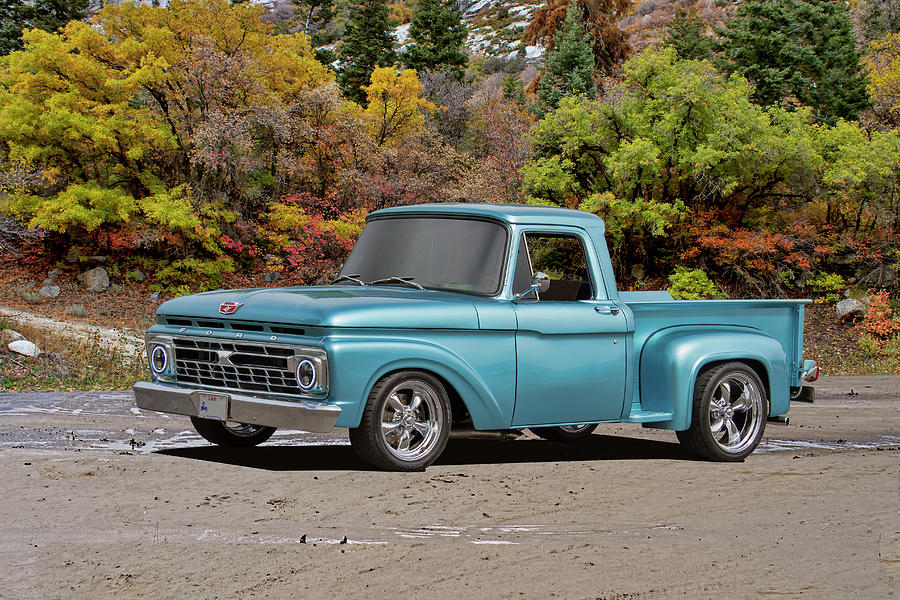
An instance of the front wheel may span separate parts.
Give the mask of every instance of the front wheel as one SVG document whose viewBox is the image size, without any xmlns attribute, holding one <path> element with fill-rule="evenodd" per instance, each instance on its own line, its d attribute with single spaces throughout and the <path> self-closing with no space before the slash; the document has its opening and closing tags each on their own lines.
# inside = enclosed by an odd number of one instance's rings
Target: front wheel
<svg viewBox="0 0 900 600">
<path fill-rule="evenodd" d="M 441 455 L 448 441 L 451 423 L 451 411 L 449 398 L 443 384 L 430 374 L 418 371 L 403 371 L 386 376 L 377 383 L 370 392 L 359 427 L 350 429 L 350 442 L 361 460 L 377 468 L 387 470 L 411 471 L 424 469 Z"/>
<path fill-rule="evenodd" d="M 677 432 L 678 440 L 699 457 L 715 461 L 740 461 L 752 452 L 758 445 L 764 432 L 768 414 L 768 404 L 766 391 L 757 373 L 746 364 L 738 362 L 729 362 L 711 368 L 698 377 L 695 387 L 691 425 L 689 430 Z"/>
<path fill-rule="evenodd" d="M 596 428 L 598 424 L 578 424 L 574 425 L 530 428 L 533 433 L 544 439 L 551 441 L 571 443 L 585 439 L 591 435 Z"/>
<path fill-rule="evenodd" d="M 251 424 L 221 421 L 196 417 L 191 417 L 191 422 L 199 434 L 208 441 L 219 446 L 234 447 L 251 447 L 262 443 L 270 438 L 276 430 L 275 428 Z"/>
</svg>

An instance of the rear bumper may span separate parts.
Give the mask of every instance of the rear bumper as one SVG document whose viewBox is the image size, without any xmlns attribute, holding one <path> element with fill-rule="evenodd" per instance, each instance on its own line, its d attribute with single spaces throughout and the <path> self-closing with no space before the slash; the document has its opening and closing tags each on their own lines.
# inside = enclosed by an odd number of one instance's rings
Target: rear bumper
<svg viewBox="0 0 900 600">
<path fill-rule="evenodd" d="M 133 387 L 137 406 L 146 410 L 191 416 L 199 416 L 200 392 L 229 395 L 228 420 L 244 423 L 313 432 L 327 432 L 332 430 L 341 412 L 340 407 L 303 400 L 290 402 L 250 396 L 228 392 L 219 392 L 178 387 L 147 382 L 137 382 Z"/>
</svg>

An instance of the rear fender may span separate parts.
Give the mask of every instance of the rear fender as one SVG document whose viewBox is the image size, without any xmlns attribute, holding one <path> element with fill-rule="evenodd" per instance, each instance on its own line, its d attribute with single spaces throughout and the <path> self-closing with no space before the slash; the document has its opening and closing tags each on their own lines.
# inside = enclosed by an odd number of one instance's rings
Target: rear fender
<svg viewBox="0 0 900 600">
<path fill-rule="evenodd" d="M 690 428 L 695 381 L 702 370 L 710 364 L 726 361 L 742 361 L 756 369 L 767 388 L 769 403 L 769 417 L 785 414 L 789 408 L 790 373 L 787 365 L 788 361 L 782 345 L 773 337 L 752 328 L 720 326 L 688 326 L 664 329 L 656 333 L 647 340 L 641 352 L 640 365 L 640 401 L 642 410 L 669 412 L 673 415 L 670 420 L 644 424 L 648 427 L 676 430 L 685 430 Z"/>
</svg>

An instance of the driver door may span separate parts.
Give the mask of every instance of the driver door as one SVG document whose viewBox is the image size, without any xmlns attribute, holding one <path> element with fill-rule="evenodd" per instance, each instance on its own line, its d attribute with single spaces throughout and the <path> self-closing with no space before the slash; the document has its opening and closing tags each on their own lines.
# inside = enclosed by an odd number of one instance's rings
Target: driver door
<svg viewBox="0 0 900 600">
<path fill-rule="evenodd" d="M 599 278 L 593 277 L 585 242 L 578 233 L 526 232 L 520 237 L 513 293 L 527 292 L 536 272 L 541 271 L 549 276 L 551 286 L 544 292 L 531 292 L 516 302 L 518 326 L 516 336 L 517 367 L 516 400 L 512 426 L 519 427 L 618 420 L 623 411 L 626 370 L 626 317 L 614 301 L 598 299 Z"/>
</svg>

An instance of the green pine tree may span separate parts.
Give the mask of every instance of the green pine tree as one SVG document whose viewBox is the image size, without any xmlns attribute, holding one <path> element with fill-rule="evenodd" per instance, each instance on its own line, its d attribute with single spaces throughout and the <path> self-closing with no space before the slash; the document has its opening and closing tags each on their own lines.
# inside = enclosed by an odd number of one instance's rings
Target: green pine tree
<svg viewBox="0 0 900 600">
<path fill-rule="evenodd" d="M 52 32 L 58 30 L 72 20 L 82 19 L 86 17 L 89 0 L 36 0 L 32 2 L 24 2 L 20 0 L 0 0 L 0 56 L 22 48 L 21 35 L 23 30 L 27 28 L 36 28 Z"/>
<path fill-rule="evenodd" d="M 705 34 L 705 24 L 695 9 L 679 9 L 668 25 L 668 33 L 665 41 L 665 45 L 672 47 L 681 59 L 696 60 L 711 60 L 713 56 L 713 40 Z"/>
<path fill-rule="evenodd" d="M 594 58 L 591 36 L 585 33 L 584 26 L 578 10 L 568 10 L 564 26 L 556 32 L 553 50 L 548 54 L 538 87 L 537 94 L 541 106 L 539 110 L 543 112 L 557 108 L 561 99 L 568 96 L 583 95 L 591 99 L 597 96 L 597 87 L 593 78 L 594 66 Z"/>
<path fill-rule="evenodd" d="M 395 65 L 394 39 L 388 19 L 386 0 L 368 0 L 351 6 L 349 17 L 340 51 L 341 65 L 337 75 L 338 82 L 345 96 L 363 105 L 367 102 L 363 87 L 369 84 L 370 77 L 376 67 Z"/>
<path fill-rule="evenodd" d="M 718 33 L 723 36 L 721 68 L 726 71 L 738 72 L 755 85 L 753 100 L 761 105 L 779 104 L 790 107 L 799 104 L 811 107 L 819 123 L 834 124 L 839 117 L 855 121 L 859 112 L 869 106 L 866 88 L 867 79 L 860 65 L 860 58 L 848 11 L 844 4 L 830 0 L 751 0 L 740 5 L 735 17 L 726 23 L 726 29 Z"/>
<path fill-rule="evenodd" d="M 462 51 L 467 34 L 467 30 L 454 0 L 420 0 L 414 10 L 409 32 L 412 43 L 406 50 L 404 61 L 407 67 L 419 70 L 430 70 L 443 69 L 459 80 L 462 76 L 468 58 Z"/>
<path fill-rule="evenodd" d="M 524 105 L 526 100 L 524 86 L 522 79 L 517 73 L 509 73 L 504 75 L 502 83 L 503 97 L 505 100 Z"/>
</svg>

